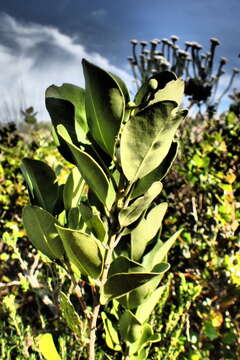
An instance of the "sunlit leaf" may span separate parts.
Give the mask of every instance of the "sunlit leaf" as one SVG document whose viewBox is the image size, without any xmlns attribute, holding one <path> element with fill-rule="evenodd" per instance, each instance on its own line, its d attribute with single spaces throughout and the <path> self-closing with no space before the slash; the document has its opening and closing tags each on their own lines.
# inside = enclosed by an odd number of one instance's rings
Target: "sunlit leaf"
<svg viewBox="0 0 240 360">
<path fill-rule="evenodd" d="M 161 226 L 163 218 L 166 212 L 167 208 L 167 203 L 161 203 L 150 210 L 146 217 L 147 218 L 143 217 L 139 223 L 136 228 L 131 231 L 131 258 L 136 261 L 139 261 L 143 254 L 148 243 L 157 233 Z"/>
<path fill-rule="evenodd" d="M 122 315 L 119 321 L 119 330 L 122 340 L 126 342 L 126 341 L 132 343 L 136 341 L 141 335 L 142 326 L 141 324 L 132 312 L 128 310 L 126 310 Z"/>
<path fill-rule="evenodd" d="M 133 182 L 144 177 L 160 165 L 168 153 L 175 133 L 178 127 L 186 114 L 184 110 L 179 111 L 176 116 L 172 116 L 172 110 L 177 107 L 177 103 L 172 101 L 163 101 L 148 107 L 139 113 L 135 117 L 131 117 L 124 127 L 122 132 L 120 144 L 120 149 L 121 163 L 124 174 L 130 182 Z"/>
<path fill-rule="evenodd" d="M 180 229 L 165 242 L 164 243 L 160 240 L 158 240 L 158 241 L 150 252 L 144 256 L 143 261 L 143 266 L 150 271 L 154 268 L 154 266 L 164 261 L 169 251 L 181 233 L 183 229 Z"/>
<path fill-rule="evenodd" d="M 70 262 L 71 262 L 78 268 L 80 272 L 93 278 L 98 278 L 102 270 L 103 252 L 104 251 L 100 243 L 94 238 L 80 231 L 76 230 L 69 229 L 58 226 L 56 227 L 61 238 L 67 255 Z"/>
<path fill-rule="evenodd" d="M 52 335 L 50 333 L 46 333 L 38 336 L 36 339 L 38 343 L 38 347 L 40 352 L 44 357 L 47 360 L 61 360 L 61 359 L 56 349 L 55 345 L 53 341 Z"/>
<path fill-rule="evenodd" d="M 143 196 L 135 200 L 127 207 L 120 210 L 119 215 L 119 222 L 122 227 L 130 225 L 132 223 L 138 219 L 141 215 L 149 206 L 152 202 L 160 193 L 162 189 L 162 183 L 160 182 L 155 182 Z"/>
<path fill-rule="evenodd" d="M 131 199 L 139 196 L 145 193 L 154 182 L 159 181 L 160 181 L 166 176 L 170 169 L 176 157 L 178 148 L 178 143 L 174 141 L 173 141 L 167 155 L 166 156 L 159 166 L 149 173 L 137 181 L 136 185 L 131 195 Z"/>
<path fill-rule="evenodd" d="M 87 119 L 90 131 L 93 137 L 102 148 L 106 152 L 111 156 L 113 156 L 115 141 L 117 135 L 124 115 L 125 102 L 123 94 L 121 89 L 114 77 L 109 73 L 90 63 L 84 59 L 82 62 L 86 88 L 86 109 Z"/>
</svg>

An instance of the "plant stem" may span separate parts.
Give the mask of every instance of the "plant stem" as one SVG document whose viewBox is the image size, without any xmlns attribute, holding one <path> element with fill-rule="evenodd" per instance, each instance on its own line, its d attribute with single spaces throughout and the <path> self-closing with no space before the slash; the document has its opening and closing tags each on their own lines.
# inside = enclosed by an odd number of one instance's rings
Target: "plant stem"
<svg viewBox="0 0 240 360">
<path fill-rule="evenodd" d="M 107 279 L 108 272 L 110 267 L 112 255 L 115 243 L 116 236 L 115 234 L 111 236 L 110 237 L 108 248 L 106 252 L 104 263 L 103 271 L 100 280 L 100 288 L 96 289 L 92 287 L 93 292 L 94 302 L 91 321 L 90 330 L 90 340 L 89 345 L 88 360 L 95 360 L 95 345 L 96 339 L 97 321 L 100 309 L 100 291 L 103 287 Z"/>
<path fill-rule="evenodd" d="M 95 347 L 96 337 L 97 321 L 100 309 L 100 304 L 98 301 L 98 304 L 94 305 L 92 316 L 90 332 L 89 352 L 88 360 L 95 360 Z"/>
</svg>

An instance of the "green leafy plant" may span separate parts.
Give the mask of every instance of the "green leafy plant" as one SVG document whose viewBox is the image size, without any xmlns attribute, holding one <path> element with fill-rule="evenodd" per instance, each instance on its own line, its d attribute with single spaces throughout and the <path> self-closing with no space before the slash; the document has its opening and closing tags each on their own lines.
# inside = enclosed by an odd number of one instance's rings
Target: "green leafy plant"
<svg viewBox="0 0 240 360">
<path fill-rule="evenodd" d="M 65 184 L 59 185 L 54 171 L 45 163 L 27 158 L 23 159 L 21 169 L 28 186 L 30 202 L 23 210 L 23 218 L 24 226 L 33 245 L 50 259 L 64 268 L 71 276 L 73 285 L 80 293 L 79 299 L 82 311 L 88 321 L 88 360 L 95 360 L 95 348 L 97 324 L 101 320 L 105 333 L 105 341 L 112 352 L 122 352 L 122 359 L 147 359 L 150 345 L 160 339 L 148 323 L 149 316 L 163 294 L 164 286 L 159 283 L 170 266 L 167 261 L 168 252 L 180 234 L 180 229 L 163 243 L 161 233 L 162 221 L 167 209 L 167 203 L 161 201 L 162 181 L 171 166 L 177 151 L 177 143 L 173 140 L 176 130 L 187 114 L 187 110 L 179 108 L 184 93 L 184 82 L 169 71 L 154 75 L 140 88 L 132 103 L 125 84 L 116 76 L 103 70 L 83 59 L 83 67 L 86 86 L 85 90 L 74 85 L 50 86 L 46 92 L 46 106 L 51 117 L 55 137 L 59 151 L 73 166 Z M 60 292 L 60 305 L 62 313 L 73 332 L 79 334 L 80 319 L 74 306 L 65 294 Z"/>
</svg>

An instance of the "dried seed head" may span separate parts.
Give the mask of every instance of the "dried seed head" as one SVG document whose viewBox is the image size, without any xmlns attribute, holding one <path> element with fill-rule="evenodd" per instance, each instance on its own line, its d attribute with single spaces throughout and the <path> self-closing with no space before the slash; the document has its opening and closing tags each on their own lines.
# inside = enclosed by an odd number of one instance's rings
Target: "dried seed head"
<svg viewBox="0 0 240 360">
<path fill-rule="evenodd" d="M 202 45 L 196 42 L 195 45 L 195 47 L 199 50 L 200 50 L 204 47 Z"/>
<path fill-rule="evenodd" d="M 172 41 L 175 42 L 179 40 L 179 37 L 175 35 L 172 35 L 171 38 Z"/>
<path fill-rule="evenodd" d="M 187 54 L 189 53 L 184 50 L 179 50 L 178 53 L 179 56 L 182 57 L 186 58 L 189 54 Z"/>
<path fill-rule="evenodd" d="M 185 44 L 187 47 L 191 47 L 193 43 L 189 41 L 186 41 Z"/>
<path fill-rule="evenodd" d="M 151 52 L 147 49 L 145 49 L 143 52 L 143 54 L 147 55 Z"/>
<path fill-rule="evenodd" d="M 158 39 L 154 39 L 150 41 L 151 44 L 156 46 L 157 44 L 158 46 L 159 40 Z"/>
<path fill-rule="evenodd" d="M 173 49 L 178 50 L 179 50 L 179 46 L 175 44 L 173 44 Z"/>
<path fill-rule="evenodd" d="M 167 44 L 168 43 L 168 39 L 167 38 L 163 38 L 162 41 L 162 43 Z"/>
<path fill-rule="evenodd" d="M 211 43 L 216 46 L 219 45 L 220 45 L 220 41 L 216 38 L 210 38 Z"/>
<path fill-rule="evenodd" d="M 130 41 L 132 45 L 137 45 L 138 44 L 138 40 L 134 39 Z"/>
<path fill-rule="evenodd" d="M 130 63 L 133 63 L 134 59 L 132 56 L 130 56 L 127 58 Z"/>
<path fill-rule="evenodd" d="M 222 64 L 226 64 L 229 60 L 225 57 L 221 57 L 220 63 Z"/>
<path fill-rule="evenodd" d="M 140 41 L 140 45 L 144 46 L 143 47 L 147 46 L 148 42 L 146 41 Z"/>
<path fill-rule="evenodd" d="M 234 73 L 239 74 L 240 73 L 240 69 L 235 67 L 232 69 Z"/>
</svg>

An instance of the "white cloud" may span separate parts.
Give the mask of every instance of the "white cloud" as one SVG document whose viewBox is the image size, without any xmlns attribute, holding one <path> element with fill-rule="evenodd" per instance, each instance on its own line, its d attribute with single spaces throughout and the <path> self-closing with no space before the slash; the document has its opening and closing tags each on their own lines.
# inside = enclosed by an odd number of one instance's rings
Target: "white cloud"
<svg viewBox="0 0 240 360">
<path fill-rule="evenodd" d="M 30 106 L 34 106 L 40 120 L 48 119 L 48 115 L 45 109 L 44 100 L 44 93 L 46 88 L 52 84 L 60 85 L 65 82 L 72 83 L 84 87 L 84 79 L 81 66 L 81 59 L 85 58 L 99 66 L 118 75 L 129 85 L 131 85 L 132 78 L 126 71 L 111 64 L 108 59 L 97 53 L 88 53 L 84 47 L 77 42 L 75 38 L 63 33 L 57 28 L 34 23 L 21 23 L 16 19 L 6 14 L 0 14 L 0 32 L 2 39 L 2 45 L 0 45 L 0 65 L 1 71 L 0 94 L 0 101 L 1 121 L 5 121 L 1 118 L 7 110 L 8 114 L 6 114 L 9 118 L 10 108 L 14 116 L 18 116 L 18 109 Z"/>
</svg>

